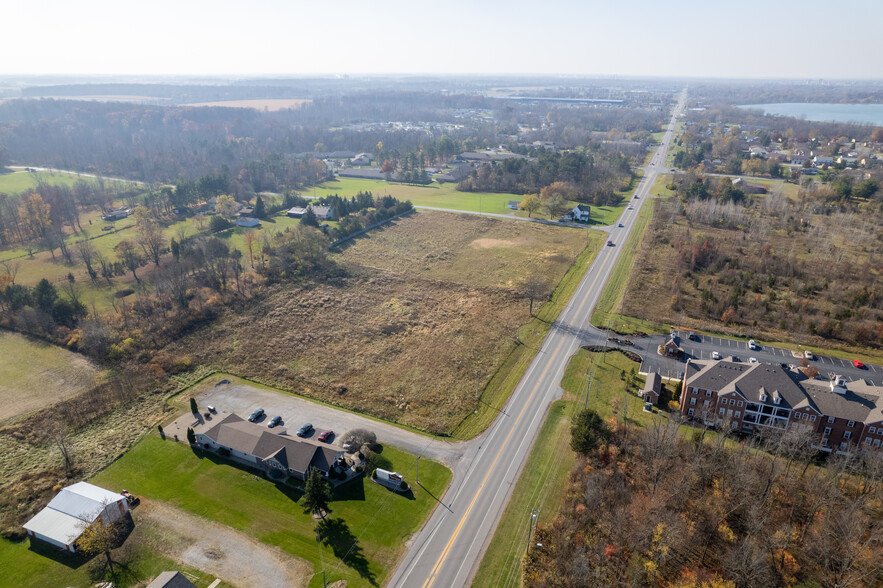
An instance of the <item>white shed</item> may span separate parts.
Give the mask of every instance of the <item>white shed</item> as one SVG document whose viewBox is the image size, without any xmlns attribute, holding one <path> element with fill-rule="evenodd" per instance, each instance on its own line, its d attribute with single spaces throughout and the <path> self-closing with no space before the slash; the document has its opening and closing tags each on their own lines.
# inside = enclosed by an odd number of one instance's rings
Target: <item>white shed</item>
<svg viewBox="0 0 883 588">
<path fill-rule="evenodd" d="M 39 539 L 70 552 L 76 552 L 74 544 L 85 528 L 100 519 L 102 523 L 108 524 L 117 520 L 130 510 L 127 500 L 120 494 L 112 492 L 85 482 L 79 482 L 60 491 L 47 506 L 24 525 L 29 537 Z"/>
</svg>

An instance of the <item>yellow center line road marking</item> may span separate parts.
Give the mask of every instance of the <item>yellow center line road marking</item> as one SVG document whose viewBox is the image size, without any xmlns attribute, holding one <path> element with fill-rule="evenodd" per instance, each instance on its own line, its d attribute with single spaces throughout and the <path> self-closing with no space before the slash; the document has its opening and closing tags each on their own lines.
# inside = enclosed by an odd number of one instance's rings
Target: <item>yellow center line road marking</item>
<svg viewBox="0 0 883 588">
<path fill-rule="evenodd" d="M 515 422 L 512 426 L 495 458 L 487 472 L 479 488 L 434 567 L 430 575 L 422 587 L 426 588 L 431 586 L 441 566 L 444 562 L 454 542 L 470 514 L 472 509 L 486 484 L 498 461 L 515 431 L 531 400 L 540 386 L 548 370 L 554 362 L 554 359 L 558 354 L 565 339 L 566 338 L 562 337 L 546 366 L 541 374 L 538 382 L 534 387 L 527 401 L 523 406 Z"/>
</svg>

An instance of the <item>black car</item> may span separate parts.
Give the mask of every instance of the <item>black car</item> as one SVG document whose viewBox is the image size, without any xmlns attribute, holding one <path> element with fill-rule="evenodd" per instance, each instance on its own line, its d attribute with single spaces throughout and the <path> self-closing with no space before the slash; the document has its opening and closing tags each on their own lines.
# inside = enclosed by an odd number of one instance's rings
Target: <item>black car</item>
<svg viewBox="0 0 883 588">
<path fill-rule="evenodd" d="M 256 422 L 259 419 L 264 415 L 264 409 L 260 408 L 254 410 L 250 416 L 249 415 L 248 421 L 252 422 Z"/>
<path fill-rule="evenodd" d="M 307 435 L 313 430 L 313 426 L 311 423 L 307 423 L 302 426 L 297 432 L 297 436 L 301 437 L 305 437 Z"/>
<path fill-rule="evenodd" d="M 269 421 L 267 427 L 272 428 L 282 423 L 282 417 L 278 415 L 274 417 Z"/>
</svg>

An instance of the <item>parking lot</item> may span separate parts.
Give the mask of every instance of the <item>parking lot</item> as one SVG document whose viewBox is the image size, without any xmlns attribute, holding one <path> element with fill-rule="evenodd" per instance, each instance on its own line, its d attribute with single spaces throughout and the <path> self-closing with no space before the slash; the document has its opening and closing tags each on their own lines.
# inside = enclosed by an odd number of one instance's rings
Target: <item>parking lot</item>
<svg viewBox="0 0 883 588">
<path fill-rule="evenodd" d="M 678 346 L 683 349 L 686 357 L 680 361 L 659 356 L 655 350 L 668 337 L 652 336 L 636 341 L 635 350 L 641 353 L 644 360 L 640 372 L 655 371 L 665 377 L 679 377 L 683 370 L 683 366 L 687 358 L 703 360 L 712 359 L 712 352 L 719 352 L 723 357 L 734 356 L 742 362 L 749 362 L 750 358 L 756 358 L 759 362 L 779 364 L 798 364 L 803 353 L 796 355 L 789 349 L 760 345 L 754 350 L 748 349 L 748 342 L 712 336 L 697 336 L 697 340 L 690 340 L 686 333 L 676 332 Z M 883 385 L 883 366 L 866 363 L 866 369 L 856 368 L 849 360 L 816 355 L 808 364 L 817 367 L 822 378 L 826 379 L 835 374 L 844 376 L 849 381 L 864 379 L 875 385 Z"/>
<path fill-rule="evenodd" d="M 263 408 L 265 413 L 257 422 L 265 427 L 271 418 L 278 415 L 282 417 L 282 424 L 270 430 L 278 433 L 283 431 L 293 435 L 306 423 L 311 423 L 315 429 L 306 437 L 315 440 L 321 432 L 330 429 L 335 433 L 329 444 L 339 447 L 344 434 L 350 429 L 361 428 L 374 432 L 379 443 L 392 445 L 414 454 L 441 461 L 449 465 L 460 459 L 464 449 L 461 443 L 449 443 L 400 428 L 394 425 L 306 400 L 284 393 L 248 385 L 228 383 L 217 385 L 200 394 L 196 399 L 201 411 L 210 405 L 219 411 L 232 412 L 245 419 L 257 408 Z"/>
</svg>

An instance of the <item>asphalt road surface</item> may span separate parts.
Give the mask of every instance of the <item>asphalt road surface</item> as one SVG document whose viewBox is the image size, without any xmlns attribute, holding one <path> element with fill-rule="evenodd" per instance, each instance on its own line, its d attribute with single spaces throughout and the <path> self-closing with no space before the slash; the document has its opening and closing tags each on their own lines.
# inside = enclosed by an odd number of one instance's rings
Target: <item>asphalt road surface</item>
<svg viewBox="0 0 883 588">
<path fill-rule="evenodd" d="M 412 540 L 389 585 L 399 587 L 456 587 L 468 585 L 498 522 L 545 417 L 547 406 L 563 394 L 559 384 L 568 361 L 589 335 L 589 319 L 643 203 L 663 166 L 672 135 L 671 129 L 684 104 L 685 94 L 676 108 L 667 131 L 635 193 L 639 196 L 623 213 L 619 221 L 625 226 L 611 230 L 609 238 L 615 245 L 602 248 L 580 285 L 547 336 L 525 374 L 491 428 L 470 445 L 470 449 L 454 469 L 454 479 L 442 499 L 446 508 L 437 508 L 425 526 Z"/>
</svg>

